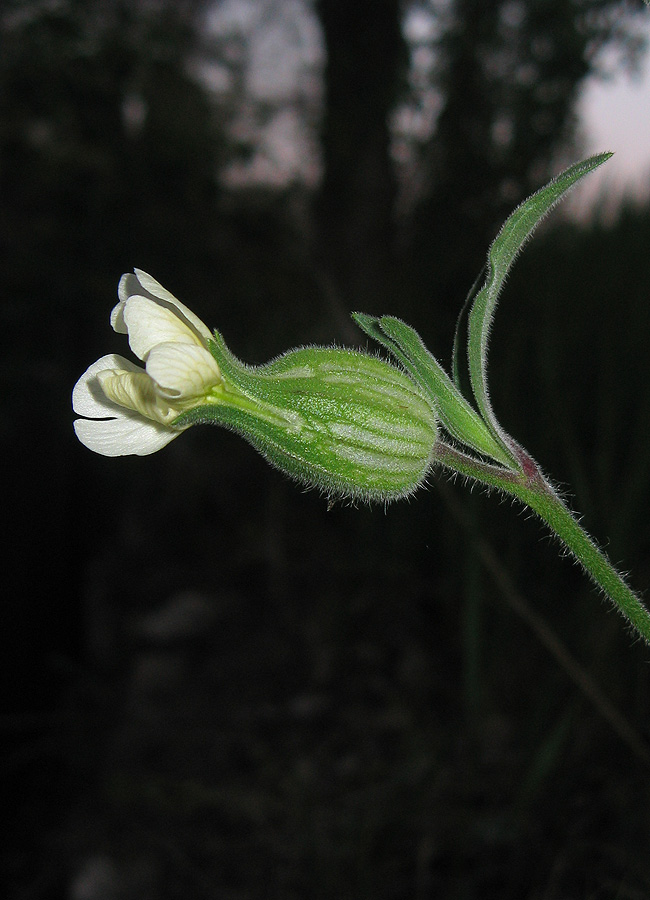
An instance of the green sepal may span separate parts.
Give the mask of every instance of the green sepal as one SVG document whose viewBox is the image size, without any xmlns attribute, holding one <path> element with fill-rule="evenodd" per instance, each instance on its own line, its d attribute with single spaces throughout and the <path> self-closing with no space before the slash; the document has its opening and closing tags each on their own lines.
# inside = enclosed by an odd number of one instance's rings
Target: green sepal
<svg viewBox="0 0 650 900">
<path fill-rule="evenodd" d="M 510 468 L 517 467 L 516 461 L 494 438 L 481 418 L 465 399 L 457 387 L 436 359 L 427 349 L 418 333 L 411 327 L 398 318 L 390 316 L 375 317 L 362 313 L 353 313 L 353 319 L 368 335 L 388 349 L 401 363 L 420 387 L 430 398 L 443 425 L 450 435 L 481 454 L 491 458 Z"/>
</svg>

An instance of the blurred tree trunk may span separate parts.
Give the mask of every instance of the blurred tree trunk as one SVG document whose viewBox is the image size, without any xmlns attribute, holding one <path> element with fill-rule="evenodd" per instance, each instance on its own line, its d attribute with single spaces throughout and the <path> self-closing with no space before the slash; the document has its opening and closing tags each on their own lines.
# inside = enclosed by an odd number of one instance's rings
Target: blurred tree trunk
<svg viewBox="0 0 650 900">
<path fill-rule="evenodd" d="M 389 116 L 393 110 L 406 66 L 407 54 L 400 26 L 401 10 L 398 0 L 319 0 L 317 7 L 325 37 L 327 60 L 325 73 L 326 109 L 322 133 L 324 176 L 316 207 L 317 256 L 328 287 L 333 293 L 340 308 L 380 311 L 388 291 L 393 250 L 393 212 L 396 193 L 396 178 L 390 156 Z"/>
</svg>

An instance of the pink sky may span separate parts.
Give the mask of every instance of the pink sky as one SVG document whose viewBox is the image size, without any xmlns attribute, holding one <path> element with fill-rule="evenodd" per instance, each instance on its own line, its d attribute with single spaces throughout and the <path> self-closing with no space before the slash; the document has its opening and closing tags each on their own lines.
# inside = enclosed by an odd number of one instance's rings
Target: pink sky
<svg viewBox="0 0 650 900">
<path fill-rule="evenodd" d="M 621 73 L 608 82 L 590 80 L 586 86 L 580 106 L 582 126 L 585 134 L 585 155 L 611 149 L 616 154 L 602 169 L 589 176 L 584 188 L 590 196 L 596 196 L 602 190 L 617 194 L 624 189 L 632 195 L 647 196 L 650 192 L 650 54 L 646 53 L 638 75 L 632 76 Z M 650 41 L 650 18 L 649 14 L 647 33 Z"/>
</svg>

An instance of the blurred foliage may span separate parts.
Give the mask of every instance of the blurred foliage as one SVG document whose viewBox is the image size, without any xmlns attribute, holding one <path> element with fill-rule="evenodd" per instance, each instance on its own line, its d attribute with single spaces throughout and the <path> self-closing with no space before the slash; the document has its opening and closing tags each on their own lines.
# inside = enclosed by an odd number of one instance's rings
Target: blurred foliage
<svg viewBox="0 0 650 900">
<path fill-rule="evenodd" d="M 200 2 L 5 2 L 0 17 L 0 254 L 3 260 L 2 424 L 12 564 L 3 585 L 6 751 L 1 761 L 11 821 L 0 862 L 8 898 L 90 897 L 81 888 L 104 873 L 102 898 L 424 897 L 553 900 L 650 896 L 649 772 L 511 609 L 480 563 L 474 534 L 487 536 L 500 566 L 643 739 L 649 739 L 647 658 L 584 580 L 516 509 L 452 484 L 472 523 L 468 531 L 456 521 L 433 473 L 429 492 L 385 511 L 336 506 L 287 483 L 232 434 L 196 428 L 153 459 L 100 460 L 75 444 L 69 392 L 85 365 L 121 344 L 107 326 L 118 278 L 132 264 L 148 270 L 208 322 L 220 326 L 236 354 L 258 363 L 298 342 L 360 340 L 346 322 L 350 307 L 402 315 L 447 362 L 457 312 L 502 214 L 547 176 L 552 160 L 569 145 L 574 97 L 606 39 L 635 50 L 620 4 L 551 0 L 523 3 L 429 5 L 443 26 L 432 39 L 436 62 L 430 81 L 444 99 L 437 130 L 423 140 L 417 162 L 427 186 L 397 222 L 394 212 L 404 186 L 389 163 L 391 112 L 409 90 L 408 55 L 396 3 L 317 3 L 328 58 L 322 140 L 323 181 L 315 195 L 299 184 L 231 189 L 216 177 L 234 151 L 227 110 L 207 92 L 187 62 L 206 39 L 195 32 L 209 8 Z M 610 223 L 581 226 L 551 220 L 517 263 L 498 312 L 491 355 L 493 400 L 500 419 L 574 496 L 587 526 L 642 591 L 650 586 L 648 322 L 650 210 L 629 205 Z"/>
<path fill-rule="evenodd" d="M 633 6 L 603 0 L 530 0 L 523 2 L 507 0 L 486 4 L 478 0 L 456 0 L 447 11 L 448 20 L 436 44 L 435 83 L 440 95 L 440 110 L 433 139 L 420 150 L 423 188 L 414 202 L 413 232 L 408 243 L 419 297 L 427 285 L 435 285 L 435 299 L 446 326 L 455 318 L 458 301 L 458 284 L 467 280 L 467 266 L 479 269 L 492 238 L 511 210 L 545 181 L 550 170 L 563 167 L 557 161 L 573 162 L 579 155 L 576 139 L 576 105 L 584 77 L 603 68 L 603 59 L 619 56 L 621 63 L 633 67 L 641 48 L 629 14 Z"/>
</svg>

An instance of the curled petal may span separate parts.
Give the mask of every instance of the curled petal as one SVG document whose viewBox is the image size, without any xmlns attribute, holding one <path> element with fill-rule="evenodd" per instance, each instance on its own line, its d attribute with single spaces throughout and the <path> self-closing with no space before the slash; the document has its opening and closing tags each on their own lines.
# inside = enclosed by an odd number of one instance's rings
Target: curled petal
<svg viewBox="0 0 650 900">
<path fill-rule="evenodd" d="M 102 390 L 107 398 L 119 406 L 128 409 L 156 422 L 166 425 L 178 416 L 178 411 L 171 408 L 166 399 L 160 397 L 156 389 L 156 385 L 145 371 L 141 369 L 137 371 L 109 370 L 98 373 L 97 378 Z"/>
<path fill-rule="evenodd" d="M 74 428 L 78 438 L 89 449 L 106 456 L 145 455 L 156 452 L 176 437 L 180 432 L 161 423 L 144 418 L 140 413 L 124 407 L 105 392 L 101 382 L 111 378 L 123 386 L 131 380 L 149 380 L 144 370 L 123 357 L 112 354 L 103 357 L 91 365 L 78 381 L 73 390 L 73 409 L 78 415 L 87 417 L 75 420 Z"/>
<path fill-rule="evenodd" d="M 146 366 L 147 375 L 156 383 L 158 394 L 171 400 L 182 400 L 204 394 L 208 388 L 222 381 L 220 370 L 216 362 L 209 352 L 202 346 L 181 344 L 177 342 L 157 344 L 148 355 Z"/>
<path fill-rule="evenodd" d="M 146 273 L 139 269 L 135 269 L 135 274 L 128 273 L 122 276 L 118 290 L 119 302 L 113 310 L 111 316 L 111 324 L 115 331 L 122 333 L 127 333 L 127 324 L 124 319 L 124 308 L 130 297 L 139 296 L 152 300 L 162 307 L 174 313 L 203 343 L 212 338 L 211 332 L 202 320 L 176 298 L 153 278 Z"/>
<path fill-rule="evenodd" d="M 144 374 L 144 370 L 130 361 L 116 354 L 110 354 L 101 358 L 91 365 L 79 379 L 75 385 L 72 396 L 73 411 L 79 415 L 94 419 L 104 418 L 115 415 L 120 408 L 118 404 L 110 400 L 103 391 L 98 377 L 99 373 L 109 370 L 114 371 L 124 371 Z"/>
<path fill-rule="evenodd" d="M 203 345 L 201 340 L 196 334 L 174 311 L 162 306 L 154 300 L 139 296 L 132 296 L 127 300 L 123 310 L 123 318 L 128 330 L 129 344 L 134 353 L 142 360 L 146 360 L 152 348 L 158 344 L 171 342 L 186 345 Z"/>
</svg>

